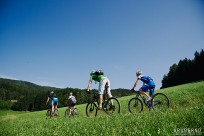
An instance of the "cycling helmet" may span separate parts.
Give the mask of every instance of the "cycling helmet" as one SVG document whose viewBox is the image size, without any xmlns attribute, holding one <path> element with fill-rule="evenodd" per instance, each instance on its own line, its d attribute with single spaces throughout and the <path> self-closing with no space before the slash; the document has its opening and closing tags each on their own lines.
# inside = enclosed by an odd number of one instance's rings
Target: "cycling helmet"
<svg viewBox="0 0 204 136">
<path fill-rule="evenodd" d="M 51 91 L 50 94 L 54 94 L 54 91 Z"/>
<path fill-rule="evenodd" d="M 74 93 L 70 92 L 70 96 L 74 95 L 72 94 Z"/>
<path fill-rule="evenodd" d="M 91 75 L 92 75 L 97 71 L 93 70 L 92 70 L 90 74 Z"/>
<path fill-rule="evenodd" d="M 138 71 L 137 73 L 136 71 L 136 75 L 137 77 L 141 75 L 142 75 L 142 71 Z"/>
</svg>

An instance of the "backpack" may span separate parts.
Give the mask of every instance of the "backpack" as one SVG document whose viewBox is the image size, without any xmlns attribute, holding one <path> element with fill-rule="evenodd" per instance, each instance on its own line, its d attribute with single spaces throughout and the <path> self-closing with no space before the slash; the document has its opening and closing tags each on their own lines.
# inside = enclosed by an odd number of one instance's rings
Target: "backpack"
<svg viewBox="0 0 204 136">
<path fill-rule="evenodd" d="M 102 75 L 104 75 L 104 72 L 101 70 L 97 70 L 95 73 L 97 76 Z"/>
<path fill-rule="evenodd" d="M 73 96 L 72 96 L 68 98 L 68 101 L 73 103 L 76 104 L 76 98 Z"/>
<path fill-rule="evenodd" d="M 49 97 L 52 101 L 54 98 L 57 98 L 57 96 L 54 92 L 54 94 L 49 95 Z"/>
</svg>

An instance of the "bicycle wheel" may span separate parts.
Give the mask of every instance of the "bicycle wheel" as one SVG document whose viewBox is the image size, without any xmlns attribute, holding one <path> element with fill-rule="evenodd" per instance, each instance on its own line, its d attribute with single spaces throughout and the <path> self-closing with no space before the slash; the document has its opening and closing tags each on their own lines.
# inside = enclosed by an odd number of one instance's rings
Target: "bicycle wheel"
<svg viewBox="0 0 204 136">
<path fill-rule="evenodd" d="M 58 109 L 55 109 L 54 113 L 54 117 L 58 117 L 59 115 Z"/>
<path fill-rule="evenodd" d="M 110 97 L 112 98 L 109 98 L 106 102 L 103 107 L 103 109 L 107 114 L 112 115 L 120 113 L 121 109 L 121 107 L 120 103 L 118 99 L 114 97 Z"/>
<path fill-rule="evenodd" d="M 97 115 L 97 107 L 96 103 L 91 102 L 87 104 L 86 109 L 86 113 L 87 117 L 92 117 Z"/>
<path fill-rule="evenodd" d="M 51 110 L 49 108 L 46 113 L 46 119 L 51 118 Z"/>
<path fill-rule="evenodd" d="M 78 117 L 79 115 L 78 109 L 76 108 L 74 108 L 73 111 L 73 115 Z"/>
<path fill-rule="evenodd" d="M 157 94 L 153 95 L 151 102 L 153 104 L 151 104 L 153 109 L 156 110 L 164 111 L 168 109 L 170 106 L 170 100 L 169 99 L 165 94 L 161 93 L 155 93 Z"/>
<path fill-rule="evenodd" d="M 69 109 L 66 109 L 65 112 L 65 117 L 68 117 L 69 115 Z"/>
<path fill-rule="evenodd" d="M 130 100 L 128 104 L 128 106 L 129 112 L 134 113 L 140 113 L 143 109 L 143 105 L 142 101 L 138 98 L 135 97 L 131 99 Z"/>
</svg>

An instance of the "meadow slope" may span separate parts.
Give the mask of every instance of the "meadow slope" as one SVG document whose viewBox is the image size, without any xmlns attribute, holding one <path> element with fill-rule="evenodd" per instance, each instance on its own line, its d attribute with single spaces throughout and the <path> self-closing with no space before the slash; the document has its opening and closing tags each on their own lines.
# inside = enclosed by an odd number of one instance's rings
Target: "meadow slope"
<svg viewBox="0 0 204 136">
<path fill-rule="evenodd" d="M 171 105 L 167 112 L 155 111 L 149 111 L 146 107 L 142 113 L 134 114 L 129 113 L 127 106 L 129 101 L 134 95 L 126 97 L 119 98 L 122 108 L 121 114 L 114 116 L 108 116 L 102 113 L 101 112 L 99 116 L 90 118 L 86 117 L 85 110 L 86 104 L 76 105 L 80 112 L 80 116 L 76 118 L 64 118 L 64 112 L 66 108 L 60 108 L 60 117 L 58 118 L 45 120 L 45 111 L 33 112 L 24 112 L 4 111 L 0 111 L 0 136 L 17 136 L 15 135 L 24 136 L 37 136 L 56 135 L 63 136 L 68 135 L 77 136 L 86 135 L 84 136 L 97 135 L 104 135 L 102 136 L 111 135 L 119 136 L 128 135 L 145 135 L 143 136 L 152 135 L 174 135 L 178 132 L 182 130 L 189 131 L 199 134 L 204 134 L 204 113 L 204 81 L 201 82 L 191 83 L 177 86 L 159 90 L 155 92 L 161 92 L 167 95 L 170 99 Z"/>
</svg>

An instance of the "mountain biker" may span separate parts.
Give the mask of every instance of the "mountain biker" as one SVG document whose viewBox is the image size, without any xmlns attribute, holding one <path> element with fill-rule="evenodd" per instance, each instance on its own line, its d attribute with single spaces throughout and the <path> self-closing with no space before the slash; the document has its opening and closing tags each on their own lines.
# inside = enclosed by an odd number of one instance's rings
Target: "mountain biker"
<svg viewBox="0 0 204 136">
<path fill-rule="evenodd" d="M 47 99 L 46 104 L 46 106 L 50 99 L 51 101 L 51 107 L 52 105 L 51 111 L 51 115 L 53 115 L 54 111 L 54 109 L 57 109 L 58 101 L 57 95 L 53 92 L 55 91 L 51 91 Z"/>
<path fill-rule="evenodd" d="M 90 78 L 87 89 L 88 94 L 90 92 L 90 88 L 93 80 L 96 82 L 99 82 L 99 87 L 98 91 L 99 97 L 99 105 L 98 110 L 101 110 L 102 108 L 103 95 L 104 93 L 105 88 L 106 84 L 108 86 L 107 91 L 108 96 L 109 98 L 113 96 L 112 95 L 110 89 L 110 82 L 108 78 L 106 77 L 102 71 L 103 70 L 99 70 L 97 71 L 93 70 L 90 74 Z"/>
<path fill-rule="evenodd" d="M 74 95 L 73 97 L 73 93 L 71 91 L 68 98 L 68 102 L 67 102 L 69 110 L 70 110 L 69 113 L 71 113 L 71 109 L 75 107 L 76 103 L 76 99 Z"/>
<path fill-rule="evenodd" d="M 149 98 L 147 98 L 147 101 L 150 101 L 152 98 L 153 93 L 154 95 L 155 84 L 152 78 L 151 77 L 142 75 L 142 73 L 143 72 L 140 71 L 136 72 L 137 79 L 132 89 L 130 90 L 134 91 L 134 89 L 138 83 L 140 79 L 143 83 L 143 85 L 139 90 L 139 92 Z M 146 93 L 149 89 L 150 90 L 149 95 Z"/>
</svg>

